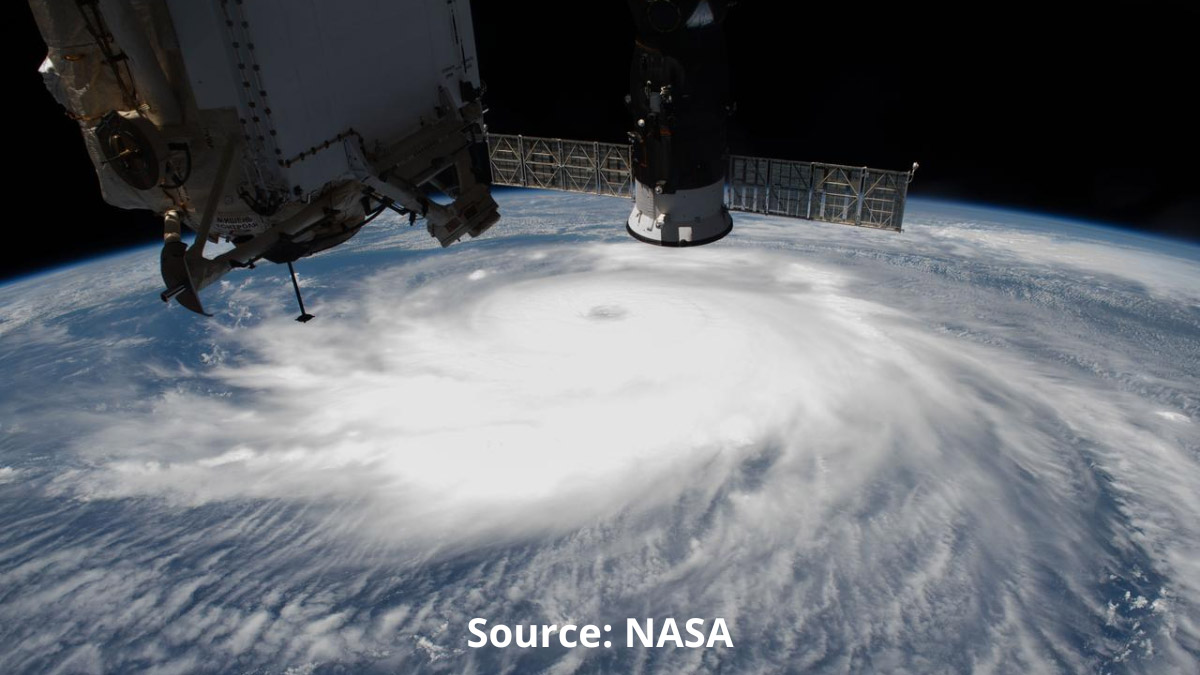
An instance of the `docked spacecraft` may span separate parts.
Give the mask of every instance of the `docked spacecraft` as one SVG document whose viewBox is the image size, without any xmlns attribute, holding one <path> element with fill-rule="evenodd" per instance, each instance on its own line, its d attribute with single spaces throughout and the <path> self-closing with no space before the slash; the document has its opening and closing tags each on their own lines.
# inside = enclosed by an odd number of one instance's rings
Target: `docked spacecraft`
<svg viewBox="0 0 1200 675">
<path fill-rule="evenodd" d="M 637 35 L 627 103 L 634 122 L 628 145 L 487 134 L 468 0 L 398 0 L 366 6 L 321 0 L 29 0 L 49 52 L 41 67 L 47 88 L 79 124 L 107 202 L 122 208 L 151 210 L 163 215 L 162 297 L 204 314 L 199 292 L 231 271 L 265 260 L 288 265 L 304 322 L 308 320 L 291 263 L 342 243 L 387 209 L 421 220 L 443 246 L 484 232 L 499 219 L 489 183 L 608 194 L 634 199 L 626 229 L 639 240 L 666 245 L 703 244 L 731 231 L 730 208 L 899 230 L 911 173 L 725 155 L 725 123 L 731 109 L 722 27 L 730 0 L 629 0 Z M 206 257 L 206 243 L 229 242 L 225 251 Z M 181 240 L 184 226 L 197 234 L 190 247 Z M 429 198 L 434 189 L 450 197 L 449 204 Z"/>
<path fill-rule="evenodd" d="M 702 244 L 715 241 L 731 231 L 732 220 L 724 204 L 726 121 L 732 110 L 725 42 L 721 24 L 727 11 L 726 0 L 629 0 L 636 32 L 627 105 L 634 118 L 634 130 L 630 132 L 634 206 L 627 223 L 628 232 L 639 240 L 662 245 Z"/>
</svg>

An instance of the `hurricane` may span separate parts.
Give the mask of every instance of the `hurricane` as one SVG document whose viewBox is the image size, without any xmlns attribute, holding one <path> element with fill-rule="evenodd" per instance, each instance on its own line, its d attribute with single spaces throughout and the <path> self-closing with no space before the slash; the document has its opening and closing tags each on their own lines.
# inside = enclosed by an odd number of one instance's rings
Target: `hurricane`
<svg viewBox="0 0 1200 675">
<path fill-rule="evenodd" d="M 0 660 L 6 672 L 635 672 L 1196 672 L 1200 651 L 1200 247 L 1024 213 L 921 200 L 911 202 L 902 234 L 738 213 L 732 235 L 711 246 L 671 250 L 631 241 L 620 226 L 628 206 L 619 199 L 501 190 L 502 223 L 475 241 L 444 250 L 396 220 L 364 232 L 344 247 L 296 264 L 314 322 L 295 323 L 288 278 L 264 268 L 227 277 L 206 296 L 212 320 L 155 304 L 155 258 L 140 250 L 0 286 L 0 525 Z M 733 644 L 714 648 L 469 648 L 467 624 L 475 616 L 503 624 L 613 624 L 621 635 L 628 618 L 724 618 Z"/>
</svg>

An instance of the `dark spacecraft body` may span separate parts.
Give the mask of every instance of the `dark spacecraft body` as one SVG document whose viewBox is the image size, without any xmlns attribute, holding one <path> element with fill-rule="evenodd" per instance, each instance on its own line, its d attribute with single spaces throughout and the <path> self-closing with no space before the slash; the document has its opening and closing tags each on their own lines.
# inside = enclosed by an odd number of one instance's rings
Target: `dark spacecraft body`
<svg viewBox="0 0 1200 675">
<path fill-rule="evenodd" d="M 733 109 L 729 88 L 728 62 L 722 26 L 727 10 L 725 0 L 629 0 L 636 32 L 627 104 L 634 119 L 634 130 L 630 133 L 635 204 L 627 223 L 628 232 L 641 241 L 664 245 L 693 245 L 713 242 L 729 232 L 733 223 L 724 202 L 726 121 Z"/>
</svg>

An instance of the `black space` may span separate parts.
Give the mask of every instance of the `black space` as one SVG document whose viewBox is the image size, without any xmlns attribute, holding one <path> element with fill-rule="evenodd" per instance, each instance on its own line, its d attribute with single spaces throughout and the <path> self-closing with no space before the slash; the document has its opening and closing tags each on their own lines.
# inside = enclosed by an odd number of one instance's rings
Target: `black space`
<svg viewBox="0 0 1200 675">
<path fill-rule="evenodd" d="M 731 150 L 748 154 L 903 169 L 916 159 L 922 165 L 910 194 L 1003 205 L 1200 239 L 1200 110 L 1194 102 L 1200 80 L 1200 10 L 1185 2 L 1112 3 L 1108 8 L 1041 2 L 942 5 L 839 3 L 835 6 L 766 0 L 742 0 L 726 22 L 738 110 L 731 131 Z M 472 2 L 479 59 L 487 87 L 488 122 L 492 131 L 622 142 L 628 122 L 623 104 L 633 37 L 627 8 L 623 1 L 518 3 L 477 0 Z M 151 213 L 120 211 L 104 204 L 77 128 L 44 90 L 37 68 L 46 52 L 26 3 L 8 2 L 6 22 L 18 37 L 19 56 L 8 65 L 16 90 L 9 111 L 20 120 L 9 132 L 10 175 L 17 175 L 9 231 L 16 235 L 4 249 L 0 278 L 158 238 L 161 226 Z"/>
</svg>

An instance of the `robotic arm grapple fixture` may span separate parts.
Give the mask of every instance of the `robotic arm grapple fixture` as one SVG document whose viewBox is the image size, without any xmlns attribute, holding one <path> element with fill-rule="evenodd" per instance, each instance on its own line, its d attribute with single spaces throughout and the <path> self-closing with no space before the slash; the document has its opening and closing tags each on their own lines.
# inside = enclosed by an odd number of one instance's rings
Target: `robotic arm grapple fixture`
<svg viewBox="0 0 1200 675">
<path fill-rule="evenodd" d="M 632 148 L 635 203 L 626 227 L 635 238 L 649 243 L 672 246 L 697 245 L 715 241 L 729 232 L 733 223 L 724 202 L 726 122 L 732 108 L 729 89 L 728 61 L 722 25 L 731 3 L 727 0 L 629 0 L 636 32 L 627 105 L 633 117 Z"/>
</svg>

